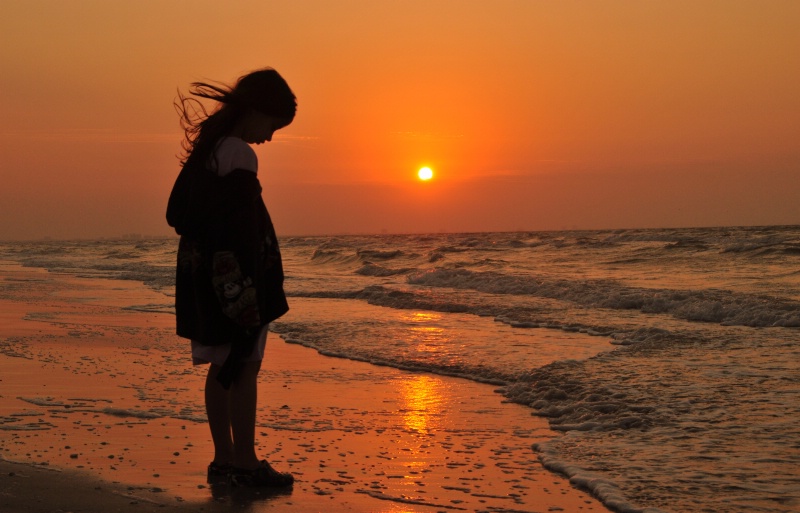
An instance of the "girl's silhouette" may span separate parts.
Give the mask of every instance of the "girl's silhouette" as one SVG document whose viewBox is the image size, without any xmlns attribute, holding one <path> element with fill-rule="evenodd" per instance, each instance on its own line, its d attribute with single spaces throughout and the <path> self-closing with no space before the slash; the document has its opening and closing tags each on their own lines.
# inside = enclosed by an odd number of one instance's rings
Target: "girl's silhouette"
<svg viewBox="0 0 800 513">
<path fill-rule="evenodd" d="M 278 472 L 256 455 L 254 446 L 257 397 L 257 378 L 264 352 L 269 323 L 289 310 L 284 292 L 281 257 L 273 226 L 261 196 L 257 157 L 250 145 L 271 141 L 274 132 L 290 124 L 296 113 L 296 99 L 285 80 L 273 69 L 267 68 L 242 76 L 233 87 L 200 82 L 193 83 L 189 93 L 194 96 L 213 100 L 218 103 L 209 115 L 200 100 L 179 94 L 176 104 L 185 133 L 181 162 L 183 167 L 173 188 L 167 210 L 167 220 L 180 236 L 176 281 L 177 335 L 190 339 L 194 364 L 210 364 L 205 385 L 205 404 L 215 452 L 207 472 L 210 484 L 227 478 L 234 485 L 284 487 L 292 486 L 292 474 Z"/>
</svg>

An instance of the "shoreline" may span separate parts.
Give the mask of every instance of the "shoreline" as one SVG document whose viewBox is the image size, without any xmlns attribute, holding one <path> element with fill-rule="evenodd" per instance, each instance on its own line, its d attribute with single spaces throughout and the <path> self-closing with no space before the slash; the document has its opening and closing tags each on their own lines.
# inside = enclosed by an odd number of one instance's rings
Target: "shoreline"
<svg viewBox="0 0 800 513">
<path fill-rule="evenodd" d="M 60 511 L 115 512 L 131 511 L 145 513 L 151 513 L 167 511 L 192 511 L 171 499 L 165 500 L 152 490 L 119 483 L 110 483 L 88 473 L 71 470 L 54 469 L 29 463 L 9 461 L 0 457 L 0 508 L 10 513 L 32 513 Z"/>
<path fill-rule="evenodd" d="M 174 318 L 168 314 L 125 308 L 131 304 L 157 304 L 166 298 L 137 282 L 76 277 L 4 262 L 0 264 L 0 316 L 5 327 L 0 335 L 0 468 L 0 507 L 8 511 L 118 511 L 183 510 L 215 512 L 242 501 L 253 511 L 431 512 L 436 511 L 608 511 L 601 503 L 541 466 L 531 445 L 559 436 L 525 407 L 506 403 L 487 385 L 456 378 L 410 372 L 325 356 L 270 334 L 261 378 L 257 434 L 259 449 L 278 469 L 292 471 L 298 480 L 291 494 L 270 497 L 208 488 L 204 470 L 213 451 L 202 406 L 203 369 L 191 368 L 187 345 L 174 334 Z"/>
</svg>

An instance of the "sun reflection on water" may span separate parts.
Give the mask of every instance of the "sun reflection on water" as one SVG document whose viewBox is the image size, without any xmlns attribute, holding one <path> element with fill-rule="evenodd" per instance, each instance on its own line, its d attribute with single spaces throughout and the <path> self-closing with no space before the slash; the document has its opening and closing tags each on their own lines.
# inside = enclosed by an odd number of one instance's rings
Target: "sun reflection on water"
<svg viewBox="0 0 800 513">
<path fill-rule="evenodd" d="M 408 429 L 423 434 L 427 434 L 438 426 L 442 415 L 442 408 L 444 400 L 443 393 L 443 384 L 441 378 L 425 375 L 413 375 L 402 381 L 400 390 L 403 398 L 403 417 L 405 425 Z"/>
<path fill-rule="evenodd" d="M 444 346 L 451 341 L 451 337 L 446 330 L 435 324 L 442 320 L 442 315 L 438 313 L 428 312 L 414 312 L 404 316 L 404 320 L 411 324 L 409 338 L 409 342 L 416 344 L 416 350 L 426 352 L 438 352 Z"/>
</svg>

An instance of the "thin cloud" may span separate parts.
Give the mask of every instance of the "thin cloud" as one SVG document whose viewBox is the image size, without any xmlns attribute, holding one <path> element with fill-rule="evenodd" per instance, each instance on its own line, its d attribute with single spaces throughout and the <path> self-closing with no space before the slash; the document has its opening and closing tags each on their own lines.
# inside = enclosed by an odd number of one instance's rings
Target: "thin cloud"
<svg viewBox="0 0 800 513">
<path fill-rule="evenodd" d="M 122 143 L 152 143 L 173 142 L 180 139 L 181 133 L 124 133 L 116 132 L 110 129 L 68 129 L 70 130 L 48 131 L 24 130 L 0 132 L 1 137 L 9 139 L 21 140 L 54 141 Z"/>
</svg>

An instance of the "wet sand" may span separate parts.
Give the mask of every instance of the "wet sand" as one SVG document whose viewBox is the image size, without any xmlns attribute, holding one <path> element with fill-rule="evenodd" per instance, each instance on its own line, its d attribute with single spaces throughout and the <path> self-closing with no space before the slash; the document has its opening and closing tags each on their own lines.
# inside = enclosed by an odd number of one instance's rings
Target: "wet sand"
<svg viewBox="0 0 800 513">
<path fill-rule="evenodd" d="M 136 282 L 93 279 L 57 274 L 2 262 L 0 272 L 0 511 L 98 511 L 275 511 L 433 512 L 442 511 L 542 512 L 606 512 L 603 506 L 562 478 L 543 469 L 531 445 L 558 436 L 526 408 L 503 402 L 490 385 L 428 374 L 413 373 L 325 356 L 270 334 L 259 392 L 258 451 L 280 470 L 292 471 L 298 481 L 291 493 L 276 494 L 208 487 L 204 474 L 213 450 L 202 407 L 203 369 L 190 366 L 187 342 L 174 335 L 174 316 L 162 312 L 169 299 Z M 307 303 L 294 300 L 291 315 L 301 319 Z"/>
</svg>

